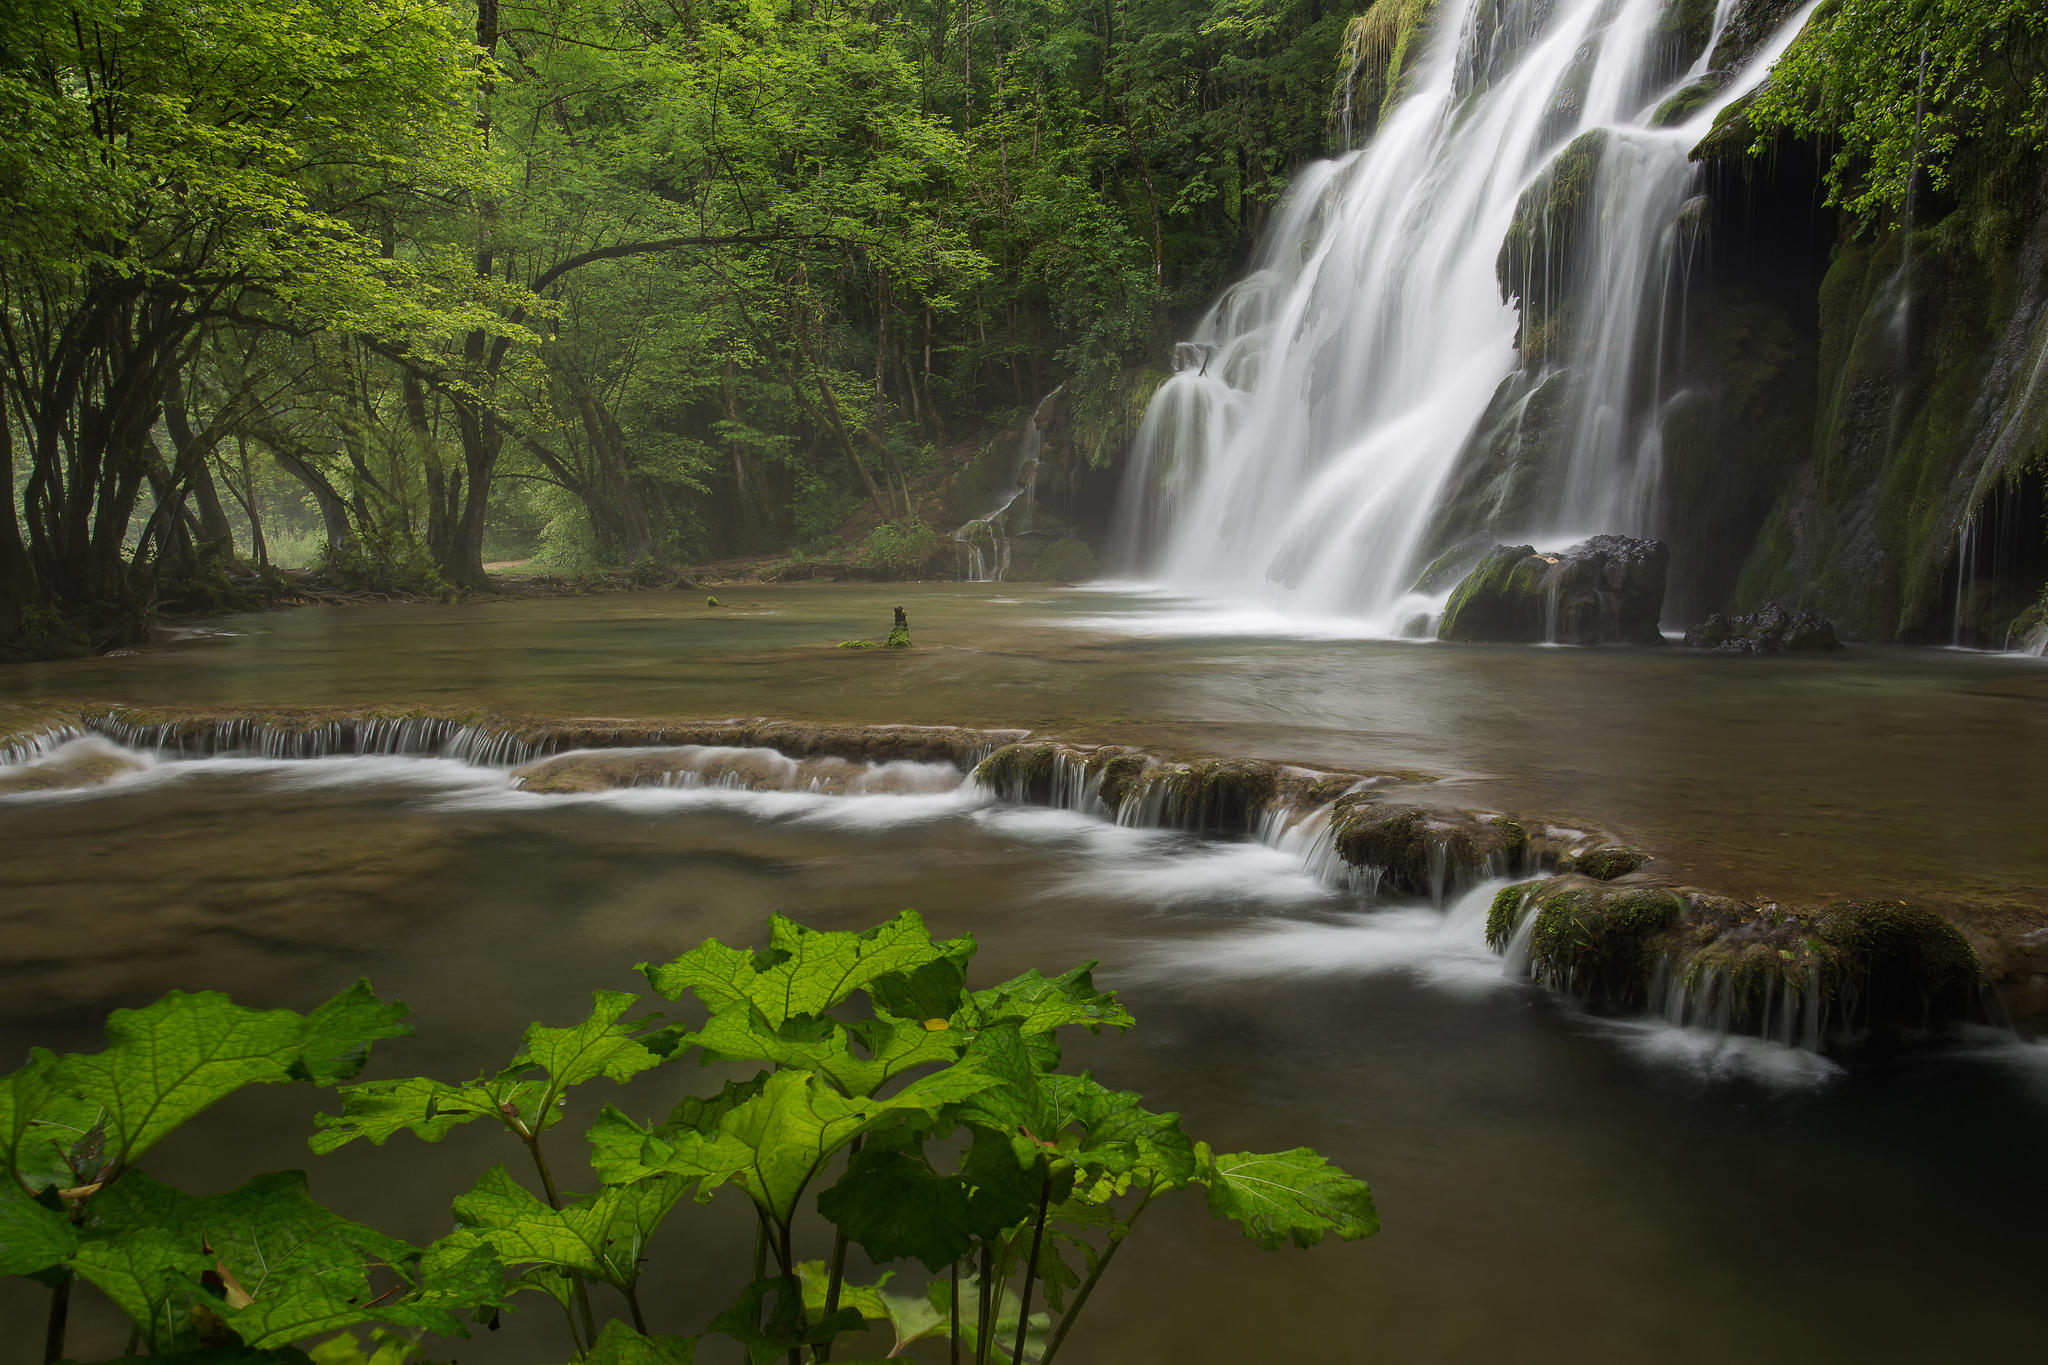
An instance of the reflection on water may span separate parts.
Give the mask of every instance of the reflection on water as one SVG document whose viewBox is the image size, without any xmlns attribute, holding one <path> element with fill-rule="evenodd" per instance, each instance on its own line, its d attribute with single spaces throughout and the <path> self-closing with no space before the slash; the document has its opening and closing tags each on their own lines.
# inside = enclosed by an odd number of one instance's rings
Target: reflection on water
<svg viewBox="0 0 2048 1365">
<path fill-rule="evenodd" d="M 1681 649 L 1546 650 L 1187 632 L 1189 612 L 1152 596 L 957 585 L 764 585 L 737 589 L 727 609 L 675 592 L 447 607 L 317 608 L 214 622 L 234 637 L 192 639 L 129 657 L 0 669 L 0 698 L 229 706 L 252 703 L 460 704 L 579 715 L 728 716 L 1029 727 L 1078 739 L 1234 753 L 1314 764 L 1416 770 L 1452 777 L 1423 795 L 1607 828 L 1652 848 L 1671 871 L 1725 892 L 1799 898 L 1871 894 L 2039 904 L 2048 891 L 2048 764 L 2048 672 L 2038 660 L 1862 648 L 1825 659 L 1719 658 Z M 880 632 L 897 602 L 909 609 L 916 648 L 906 651 L 835 651 L 833 642 Z"/>
<path fill-rule="evenodd" d="M 1364 1244 L 1262 1255 L 1191 1202 L 1164 1205 L 1124 1255 L 1071 1348 L 1076 1362 L 1354 1359 L 1434 1362 L 2034 1359 L 2048 1317 L 2037 1286 L 2048 1096 L 2033 1054 L 2009 1045 L 1830 1070 L 1761 1044 L 1750 1055 L 1586 1018 L 1502 974 L 1477 940 L 1486 887 L 1440 913 L 1359 902 L 1262 845 L 1216 845 L 953 795 L 847 796 L 644 788 L 585 798 L 516 793 L 503 773 L 420 759 L 166 762 L 91 796 L 6 798 L 0 967 L 17 987 L 0 994 L 0 1050 L 94 1047 L 100 1014 L 176 987 L 225 989 L 251 1004 L 307 1007 L 359 975 L 416 1006 L 420 1037 L 381 1050 L 373 1073 L 461 1076 L 501 1064 L 526 1020 L 579 1018 L 592 988 L 638 986 L 630 964 L 670 956 L 706 936 L 756 943 L 771 909 L 828 928 L 860 927 L 914 904 L 941 934 L 975 933 L 980 981 L 1096 957 L 1141 1022 L 1128 1038 L 1077 1039 L 1069 1059 L 1186 1115 L 1190 1128 L 1229 1149 L 1311 1143 L 1374 1182 L 1386 1231 Z M 302 1146 L 315 1100 L 283 1088 L 239 1097 L 151 1157 L 155 1174 L 210 1193 L 257 1169 L 310 1167 L 316 1193 L 356 1216 L 421 1242 L 447 1230 L 447 1201 L 506 1152 L 481 1128 L 312 1159 Z M 736 1289 L 746 1225 L 728 1200 L 681 1209 L 653 1251 L 647 1296 L 656 1329 L 694 1332 Z M 561 1354 L 540 1314 L 522 1330 L 449 1350 L 464 1361 L 541 1361 Z M 625 1093 L 641 1118 L 719 1078 L 686 1062 Z M 101 1318 L 83 1324 L 79 1352 L 118 1353 L 122 1334 Z M 34 1359 L 28 1333 L 2 1332 L 0 1363 Z M 0 1322 L 19 1323 L 35 1304 L 0 1293 Z"/>
</svg>

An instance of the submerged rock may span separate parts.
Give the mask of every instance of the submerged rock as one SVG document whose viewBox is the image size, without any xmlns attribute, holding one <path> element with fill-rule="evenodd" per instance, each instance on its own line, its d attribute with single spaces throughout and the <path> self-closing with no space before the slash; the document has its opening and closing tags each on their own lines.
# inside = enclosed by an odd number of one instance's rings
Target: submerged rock
<svg viewBox="0 0 2048 1365">
<path fill-rule="evenodd" d="M 1440 639 L 1465 642 L 1598 644 L 1615 643 L 1660 644 L 1659 624 L 1669 556 L 1662 542 L 1603 535 L 1552 554 L 1539 553 L 1531 546 L 1496 546 L 1452 592 L 1438 630 Z"/>
<path fill-rule="evenodd" d="M 0 767 L 0 795 L 82 789 L 99 786 L 149 766 L 147 760 L 96 737 L 82 737 L 64 742 L 42 757 L 23 763 Z"/>
<path fill-rule="evenodd" d="M 1621 844 L 1606 844 L 1567 853 L 1558 862 L 1561 871 L 1578 873 L 1598 881 L 1609 881 L 1631 874 L 1651 860 L 1641 849 Z"/>
<path fill-rule="evenodd" d="M 1738 654 L 1777 654 L 1783 652 L 1828 651 L 1843 649 L 1830 622 L 1811 612 L 1787 610 L 1774 604 L 1750 614 L 1733 617 L 1717 613 L 1685 632 L 1684 643 L 1688 646 Z"/>
</svg>

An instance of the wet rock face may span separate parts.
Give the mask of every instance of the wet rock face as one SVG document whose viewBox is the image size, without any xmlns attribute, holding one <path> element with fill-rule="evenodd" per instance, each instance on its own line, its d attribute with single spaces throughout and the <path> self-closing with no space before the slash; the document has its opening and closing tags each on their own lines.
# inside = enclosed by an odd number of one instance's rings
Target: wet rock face
<svg viewBox="0 0 2048 1365">
<path fill-rule="evenodd" d="M 1453 590 L 1437 634 L 1440 639 L 1475 643 L 1656 644 L 1663 640 L 1658 630 L 1669 557 L 1663 543 L 1604 534 L 1556 553 L 1542 554 L 1530 546 L 1498 546 Z"/>
<path fill-rule="evenodd" d="M 1686 632 L 1683 642 L 1688 646 L 1735 654 L 1776 654 L 1786 652 L 1831 651 L 1843 649 L 1830 622 L 1811 612 L 1787 610 L 1774 604 L 1753 613 L 1733 617 L 1716 613 Z"/>
</svg>

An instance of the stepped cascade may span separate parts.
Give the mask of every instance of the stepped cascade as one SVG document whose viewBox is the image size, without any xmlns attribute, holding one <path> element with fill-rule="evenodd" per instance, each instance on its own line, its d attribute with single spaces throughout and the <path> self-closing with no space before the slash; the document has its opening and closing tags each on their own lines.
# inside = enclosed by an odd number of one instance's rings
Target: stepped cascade
<svg viewBox="0 0 2048 1365">
<path fill-rule="evenodd" d="M 1280 611 L 1363 618 L 1377 634 L 1416 633 L 1440 607 L 1459 570 L 1496 540 L 1558 546 L 1594 533 L 1659 534 L 1660 420 L 1699 236 L 1698 169 L 1687 158 L 1721 110 L 1756 86 L 1811 12 L 1797 11 L 1734 73 L 1709 69 L 1739 0 L 1721 0 L 1705 44 L 1688 53 L 1669 36 L 1670 0 L 1450 0 L 1408 85 L 1363 149 L 1307 168 L 1268 232 L 1254 269 L 1213 304 L 1145 414 L 1118 514 L 1124 567 L 1190 594 L 1256 599 Z"/>
</svg>

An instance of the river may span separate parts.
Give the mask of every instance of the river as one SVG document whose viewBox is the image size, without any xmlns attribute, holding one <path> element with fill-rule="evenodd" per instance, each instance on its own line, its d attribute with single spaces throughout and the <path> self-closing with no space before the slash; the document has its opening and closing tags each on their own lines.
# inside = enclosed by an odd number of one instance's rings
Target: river
<svg viewBox="0 0 2048 1365">
<path fill-rule="evenodd" d="M 361 974 L 416 1008 L 421 1037 L 382 1050 L 372 1074 L 466 1075 L 501 1062 L 526 1020 L 579 1017 L 589 989 L 637 985 L 631 966 L 711 936 L 753 942 L 771 909 L 823 927 L 859 927 L 914 905 L 942 932 L 977 935 L 981 981 L 1094 958 L 1140 1021 L 1130 1036 L 1082 1040 L 1070 1059 L 1169 1108 L 1221 1148 L 1312 1145 L 1372 1182 L 1386 1226 L 1366 1243 L 1265 1255 L 1191 1201 L 1163 1207 L 1121 1260 L 1063 1358 L 1103 1362 L 1379 1357 L 1394 1360 L 2033 1360 L 2045 1328 L 2037 1212 L 2048 1198 L 2048 1048 L 2000 1037 L 1847 1061 L 1581 1013 L 1503 972 L 1477 931 L 1488 884 L 1442 911 L 1331 890 L 1279 851 L 994 804 L 969 792 L 874 797 L 663 789 L 551 798 L 516 791 L 506 772 L 425 757 L 274 761 L 164 762 L 94 792 L 0 799 L 5 1049 L 92 1047 L 101 1014 L 174 988 L 224 988 L 250 1004 L 308 1006 Z M 891 587 L 736 587 L 717 610 L 676 592 L 435 608 L 319 609 L 205 622 L 159 650 L 0 673 L 0 701 L 185 705 L 450 703 L 559 715 L 773 717 L 1019 726 L 1067 737 L 1409 771 L 1409 791 L 1603 824 L 1718 888 L 1798 895 L 1875 890 L 2041 904 L 2048 781 L 2023 756 L 2048 752 L 2048 670 L 2001 657 L 1859 649 L 1825 660 L 1720 659 L 1680 651 L 1496 649 L 1260 635 L 1157 597 L 984 585 Z M 302 1147 L 315 1097 L 281 1089 L 242 1096 L 159 1149 L 152 1172 L 200 1191 L 224 1188 L 260 1168 L 309 1167 L 321 1198 L 414 1241 L 445 1232 L 447 1200 L 504 1153 L 480 1130 L 314 1159 Z M 679 1210 L 651 1255 L 653 1326 L 692 1332 L 738 1287 L 714 1244 L 743 1226 L 725 1202 Z M 562 1345 L 540 1322 L 454 1348 L 461 1360 L 545 1361 Z M 835 651 L 837 639 L 883 634 L 897 602 L 911 613 L 912 651 Z M 631 1101 L 649 1115 L 709 1077 L 686 1063 Z M 87 1316 L 73 1350 L 118 1353 L 119 1328 Z M 31 1360 L 29 1334 L 7 1332 L 0 1361 Z M 20 1322 L 36 1304 L 7 1290 L 0 1319 Z"/>
</svg>

